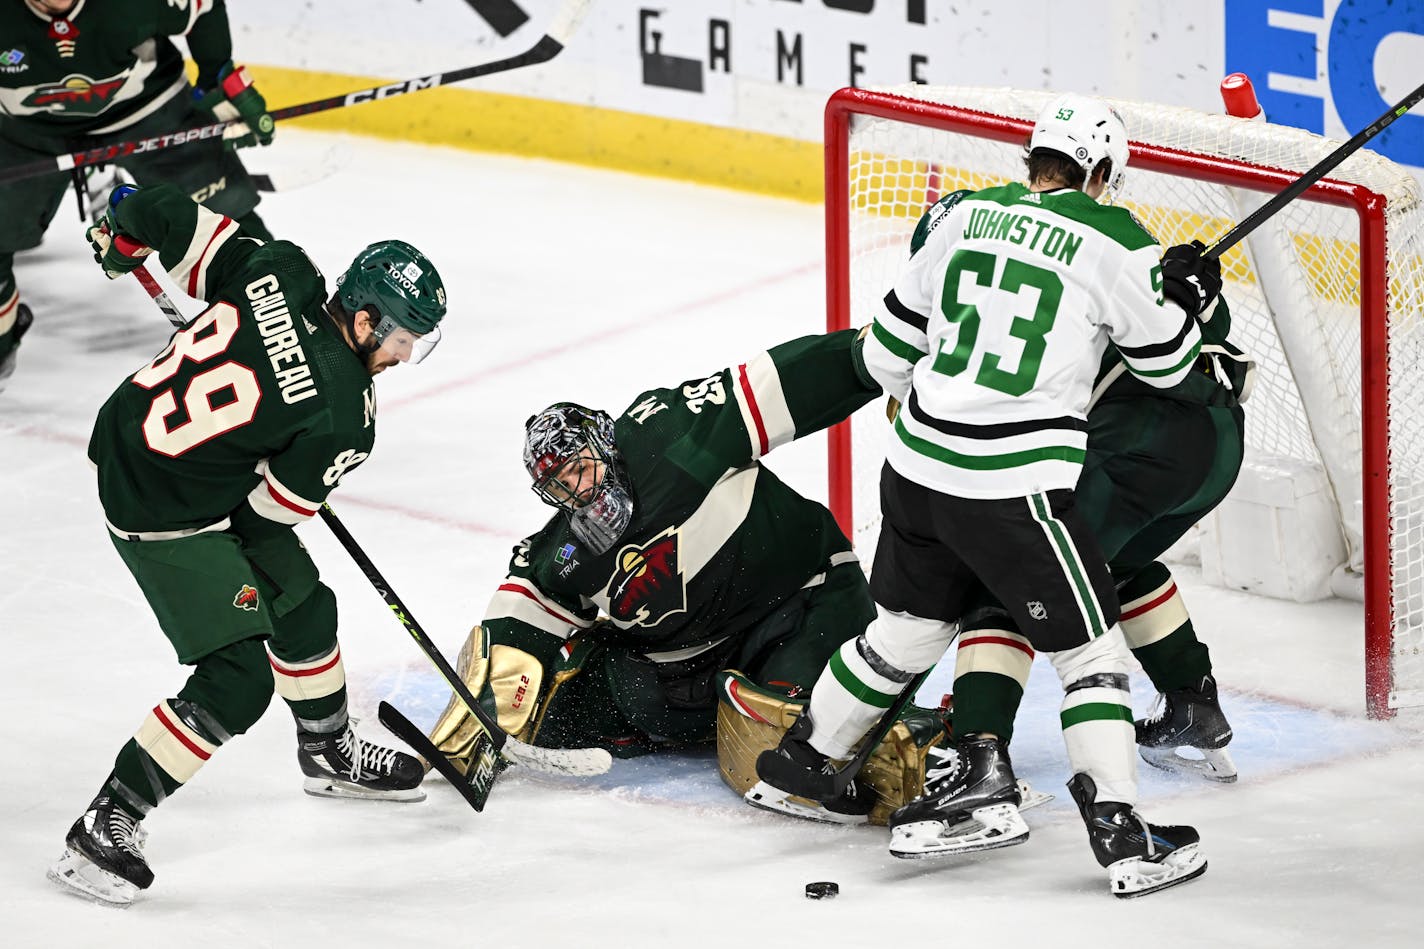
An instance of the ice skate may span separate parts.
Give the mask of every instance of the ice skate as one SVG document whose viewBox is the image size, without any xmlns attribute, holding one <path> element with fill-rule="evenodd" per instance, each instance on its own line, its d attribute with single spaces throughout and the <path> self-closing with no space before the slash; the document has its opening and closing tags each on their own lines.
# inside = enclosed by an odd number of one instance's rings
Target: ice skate
<svg viewBox="0 0 1424 949">
<path fill-rule="evenodd" d="M 33 323 L 33 314 L 26 304 L 18 303 L 14 323 L 8 335 L 13 344 L 5 355 L 0 358 L 0 393 L 5 389 L 7 381 L 14 371 L 16 366 L 18 349 L 23 337 Z"/>
<path fill-rule="evenodd" d="M 1003 740 L 995 738 L 966 738 L 957 742 L 953 759 L 941 752 L 938 767 L 927 767 L 924 795 L 894 812 L 888 821 L 891 829 L 890 854 L 904 858 L 970 853 L 1025 843 L 1030 831 L 1020 814 L 1022 795 Z M 1041 804 L 1046 795 L 1034 801 Z"/>
<path fill-rule="evenodd" d="M 926 761 L 927 782 L 931 774 L 945 772 L 952 769 L 957 757 L 957 753 L 952 746 L 947 748 L 933 747 L 927 750 Z M 1056 795 L 1035 789 L 1026 780 L 1018 779 L 1016 783 L 1020 796 L 1019 811 L 1024 812 L 1052 801 Z"/>
<path fill-rule="evenodd" d="M 151 885 L 154 875 L 142 855 L 141 848 L 145 835 L 139 822 L 115 806 L 107 794 L 101 794 L 68 831 L 65 851 L 47 874 L 48 878 L 80 896 L 104 904 L 121 907 L 129 906 L 139 891 Z"/>
<path fill-rule="evenodd" d="M 839 794 L 835 793 L 833 780 L 836 768 L 833 762 L 810 745 L 809 738 L 814 726 L 808 713 L 803 713 L 782 738 L 776 750 L 761 752 L 755 766 L 760 781 L 745 793 L 744 800 L 754 807 L 795 817 L 829 823 L 848 824 L 865 824 L 876 801 L 875 791 L 865 782 L 855 779 Z"/>
<path fill-rule="evenodd" d="M 1097 788 L 1088 774 L 1078 774 L 1067 784 L 1087 826 L 1091 846 L 1099 864 L 1108 869 L 1112 894 L 1120 898 L 1132 898 L 1149 894 L 1193 879 L 1203 874 L 1208 866 L 1206 858 L 1199 848 L 1199 833 L 1189 826 L 1151 825 L 1124 802 L 1096 802 Z"/>
<path fill-rule="evenodd" d="M 1193 686 L 1160 694 L 1149 717 L 1134 723 L 1140 755 L 1148 763 L 1163 770 L 1200 776 L 1205 779 L 1222 783 L 1234 783 L 1238 777 L 1234 763 L 1225 748 L 1233 736 L 1232 730 L 1220 708 L 1215 680 L 1209 675 Z"/>
<path fill-rule="evenodd" d="M 424 776 L 424 768 L 416 757 L 361 739 L 349 721 L 342 731 L 328 733 L 298 732 L 298 759 L 306 779 L 304 785 L 305 792 L 316 796 L 356 799 L 416 802 L 424 800 L 426 796 L 419 786 Z"/>
</svg>

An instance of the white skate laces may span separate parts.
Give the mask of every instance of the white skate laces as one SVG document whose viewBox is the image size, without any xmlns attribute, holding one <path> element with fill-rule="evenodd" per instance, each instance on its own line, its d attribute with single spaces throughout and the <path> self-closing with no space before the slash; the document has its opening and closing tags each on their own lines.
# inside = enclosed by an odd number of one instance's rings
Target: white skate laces
<svg viewBox="0 0 1424 949">
<path fill-rule="evenodd" d="M 1165 693 L 1158 692 L 1143 721 L 1148 725 L 1157 724 L 1165 718 L 1167 711 L 1167 703 Z"/>
<path fill-rule="evenodd" d="M 398 751 L 367 742 L 356 734 L 352 725 L 349 723 L 337 743 L 338 751 L 350 760 L 349 776 L 353 782 L 360 780 L 364 771 L 368 770 L 383 775 L 390 775 Z"/>
<path fill-rule="evenodd" d="M 927 752 L 926 771 L 924 785 L 927 792 L 931 784 L 943 778 L 950 777 L 958 770 L 960 763 L 960 757 L 953 751 L 932 746 Z M 938 759 L 939 763 L 931 768 L 929 763 L 931 759 Z"/>
</svg>

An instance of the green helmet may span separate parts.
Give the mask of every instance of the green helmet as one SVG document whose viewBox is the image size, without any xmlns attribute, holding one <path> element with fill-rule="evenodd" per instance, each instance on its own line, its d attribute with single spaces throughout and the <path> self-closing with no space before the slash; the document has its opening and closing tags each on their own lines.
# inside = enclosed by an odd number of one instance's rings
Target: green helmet
<svg viewBox="0 0 1424 949">
<path fill-rule="evenodd" d="M 420 335 L 433 334 L 446 311 L 446 293 L 438 272 L 426 257 L 412 245 L 400 240 L 385 240 L 371 244 L 358 254 L 349 267 L 337 280 L 337 292 L 342 306 L 352 315 L 362 309 L 374 309 L 383 317 L 388 317 L 401 327 Z"/>
</svg>

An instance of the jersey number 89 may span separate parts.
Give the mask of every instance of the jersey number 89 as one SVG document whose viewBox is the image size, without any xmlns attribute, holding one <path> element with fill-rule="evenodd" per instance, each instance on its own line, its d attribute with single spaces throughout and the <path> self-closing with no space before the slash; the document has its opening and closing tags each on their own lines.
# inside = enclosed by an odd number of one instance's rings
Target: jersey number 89
<svg viewBox="0 0 1424 949">
<path fill-rule="evenodd" d="M 157 393 L 141 426 L 150 451 L 174 458 L 214 438 L 252 422 L 261 399 L 261 388 L 254 370 L 229 359 L 188 379 L 180 396 L 175 394 L 176 385 Z M 240 313 L 232 305 L 218 302 L 189 327 L 175 334 L 167 349 L 132 377 L 133 383 L 149 391 L 171 382 L 187 362 L 202 364 L 224 355 L 240 326 Z M 183 419 L 172 425 L 169 421 L 180 412 L 180 402 Z"/>
</svg>

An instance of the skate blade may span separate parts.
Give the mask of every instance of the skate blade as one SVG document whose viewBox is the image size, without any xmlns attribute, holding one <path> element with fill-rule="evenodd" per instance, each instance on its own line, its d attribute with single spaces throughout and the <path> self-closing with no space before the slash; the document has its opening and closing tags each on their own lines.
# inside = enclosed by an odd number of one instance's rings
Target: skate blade
<svg viewBox="0 0 1424 949">
<path fill-rule="evenodd" d="M 81 853 L 66 846 L 65 852 L 47 872 L 47 878 L 65 889 L 69 893 L 102 905 L 118 908 L 128 908 L 140 890 L 136 885 L 96 865 Z"/>
<path fill-rule="evenodd" d="M 892 838 L 889 849 L 892 855 L 900 858 L 913 859 L 929 856 L 965 854 L 1013 846 L 1026 842 L 1030 831 L 1014 804 L 1004 803 L 977 808 L 967 818 L 952 824 L 944 820 L 920 821 L 901 825 L 892 829 Z"/>
<path fill-rule="evenodd" d="M 1021 799 L 1017 809 L 1021 812 L 1040 806 L 1054 800 L 1054 795 L 1033 789 L 1025 780 L 1018 780 L 1017 785 Z"/>
<path fill-rule="evenodd" d="M 836 813 L 828 810 L 818 802 L 788 794 L 763 781 L 756 784 L 743 795 L 744 802 L 759 809 L 792 817 L 824 823 L 847 825 L 862 825 L 868 823 L 869 815 L 853 815 Z"/>
<path fill-rule="evenodd" d="M 416 803 L 426 800 L 426 793 L 421 787 L 399 790 L 375 790 L 359 785 L 325 777 L 309 777 L 305 779 L 303 788 L 306 793 L 313 796 L 351 800 L 370 800 L 391 801 L 401 803 Z"/>
<path fill-rule="evenodd" d="M 1191 880 L 1201 876 L 1207 869 L 1206 855 L 1200 851 L 1196 843 L 1173 851 L 1159 863 L 1131 858 L 1119 861 L 1108 867 L 1112 894 L 1117 898 L 1128 899 L 1148 895 Z"/>
<path fill-rule="evenodd" d="M 1156 748 L 1139 746 L 1139 752 L 1144 761 L 1156 768 L 1173 773 L 1196 776 L 1218 783 L 1235 783 L 1239 774 L 1227 749 L 1190 749 L 1202 757 L 1188 756 L 1178 748 Z"/>
</svg>

